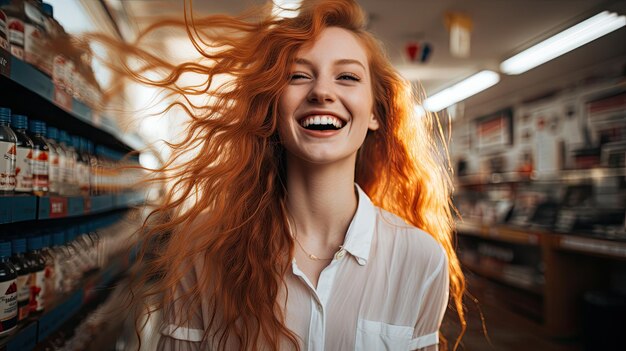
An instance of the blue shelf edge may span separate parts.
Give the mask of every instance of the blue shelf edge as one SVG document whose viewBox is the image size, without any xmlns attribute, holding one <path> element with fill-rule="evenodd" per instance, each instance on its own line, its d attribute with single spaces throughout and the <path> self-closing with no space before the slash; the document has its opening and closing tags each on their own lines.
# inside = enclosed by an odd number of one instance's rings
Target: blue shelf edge
<svg viewBox="0 0 626 351">
<path fill-rule="evenodd" d="M 38 327 L 37 340 L 41 341 L 45 339 L 64 324 L 68 320 L 79 310 L 82 304 L 84 293 L 85 292 L 81 289 L 72 294 L 69 298 L 62 303 L 58 305 L 52 310 L 46 313 L 37 321 Z"/>
<path fill-rule="evenodd" d="M 0 196 L 0 224 L 14 223 L 31 220 L 39 220 L 55 218 L 65 218 L 100 213 L 117 209 L 139 205 L 145 202 L 145 194 L 141 192 L 130 193 L 99 195 L 87 197 L 77 196 L 70 197 L 58 196 L 44 196 L 40 197 L 23 195 L 7 196 Z"/>
<path fill-rule="evenodd" d="M 37 323 L 32 323 L 17 332 L 18 333 L 12 336 L 8 336 L 12 338 L 6 343 L 6 351 L 14 351 L 31 350 L 36 347 L 37 339 Z"/>
<path fill-rule="evenodd" d="M 37 219 L 37 203 L 38 205 L 37 196 L 17 195 L 15 196 L 0 196 L 0 224 L 32 220 Z"/>
</svg>

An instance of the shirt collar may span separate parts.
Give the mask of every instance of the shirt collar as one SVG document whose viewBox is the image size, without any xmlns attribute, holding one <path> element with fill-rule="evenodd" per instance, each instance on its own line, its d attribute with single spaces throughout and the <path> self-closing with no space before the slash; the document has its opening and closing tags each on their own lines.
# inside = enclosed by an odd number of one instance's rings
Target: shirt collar
<svg viewBox="0 0 626 351">
<path fill-rule="evenodd" d="M 366 264 L 369 257 L 370 250 L 374 232 L 376 217 L 376 209 L 366 193 L 355 183 L 358 195 L 358 206 L 355 214 L 350 224 L 344 241 L 343 248 L 356 258 L 357 262 L 362 266 Z"/>
</svg>

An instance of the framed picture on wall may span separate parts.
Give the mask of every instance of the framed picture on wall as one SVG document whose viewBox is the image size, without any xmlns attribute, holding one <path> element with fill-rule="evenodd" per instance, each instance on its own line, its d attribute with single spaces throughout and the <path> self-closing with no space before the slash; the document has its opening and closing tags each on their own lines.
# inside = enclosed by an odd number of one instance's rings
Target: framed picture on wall
<svg viewBox="0 0 626 351">
<path fill-rule="evenodd" d="M 492 150 L 513 144 L 513 113 L 511 108 L 507 108 L 497 112 L 478 118 L 475 123 L 476 127 L 476 145 L 479 151 Z"/>
</svg>

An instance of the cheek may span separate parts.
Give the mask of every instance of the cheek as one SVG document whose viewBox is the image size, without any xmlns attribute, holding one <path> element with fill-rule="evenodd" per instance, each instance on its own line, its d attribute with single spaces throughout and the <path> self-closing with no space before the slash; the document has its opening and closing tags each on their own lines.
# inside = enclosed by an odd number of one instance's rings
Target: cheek
<svg viewBox="0 0 626 351">
<path fill-rule="evenodd" d="M 282 142 L 288 142 L 291 138 L 293 126 L 293 119 L 294 107 L 289 104 L 289 100 L 285 94 L 283 94 L 280 99 L 278 105 L 277 128 L 278 134 Z"/>
<path fill-rule="evenodd" d="M 289 115 L 294 113 L 301 100 L 300 95 L 301 95 L 298 91 L 297 87 L 288 86 L 281 95 L 279 99 L 278 108 L 279 106 L 279 112 L 284 115 Z"/>
<path fill-rule="evenodd" d="M 359 124 L 368 124 L 374 109 L 373 106 L 373 97 L 369 91 L 363 91 L 358 94 L 352 94 L 349 98 L 350 104 L 352 107 L 353 112 L 358 118 Z"/>
</svg>

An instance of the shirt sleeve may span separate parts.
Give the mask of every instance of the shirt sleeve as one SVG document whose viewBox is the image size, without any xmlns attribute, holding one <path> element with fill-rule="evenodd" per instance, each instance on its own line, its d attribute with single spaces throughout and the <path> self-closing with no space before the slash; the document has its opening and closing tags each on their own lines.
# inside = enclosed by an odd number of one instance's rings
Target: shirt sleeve
<svg viewBox="0 0 626 351">
<path fill-rule="evenodd" d="M 442 248 L 438 263 L 434 271 L 425 283 L 421 293 L 421 306 L 417 321 L 414 330 L 413 338 L 410 344 L 410 350 L 429 351 L 437 351 L 439 340 L 439 329 L 441 324 L 448 304 L 449 292 L 449 275 L 446 255 Z"/>
<path fill-rule="evenodd" d="M 200 342 L 193 342 L 185 340 L 180 340 L 175 338 L 168 335 L 162 334 L 157 345 L 157 351 L 201 351 Z"/>
<path fill-rule="evenodd" d="M 202 315 L 200 309 L 191 309 L 183 304 L 180 299 L 195 283 L 195 272 L 193 268 L 177 285 L 173 292 L 174 302 L 163 308 L 163 320 L 161 324 L 159 341 L 157 347 L 157 351 L 192 351 L 201 349 L 201 344 L 204 333 L 202 320 Z M 188 320 L 180 313 L 191 313 Z"/>
</svg>

